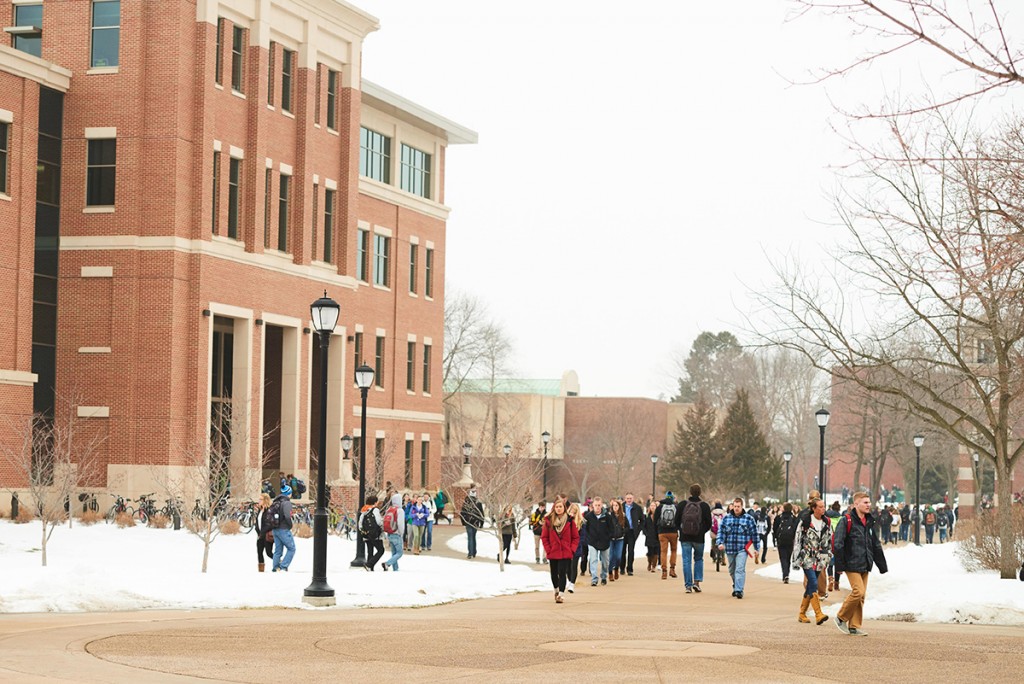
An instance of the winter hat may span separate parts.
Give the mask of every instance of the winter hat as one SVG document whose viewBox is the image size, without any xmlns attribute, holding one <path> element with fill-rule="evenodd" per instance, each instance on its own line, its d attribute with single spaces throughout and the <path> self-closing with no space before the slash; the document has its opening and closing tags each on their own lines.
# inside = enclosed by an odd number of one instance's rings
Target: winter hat
<svg viewBox="0 0 1024 684">
<path fill-rule="evenodd" d="M 666 494 L 666 498 L 670 499 L 674 499 L 674 495 L 672 491 L 667 491 Z"/>
<path fill-rule="evenodd" d="M 281 488 L 281 495 L 286 496 L 291 496 L 292 492 L 292 490 L 290 486 L 286 484 L 284 484 Z"/>
</svg>

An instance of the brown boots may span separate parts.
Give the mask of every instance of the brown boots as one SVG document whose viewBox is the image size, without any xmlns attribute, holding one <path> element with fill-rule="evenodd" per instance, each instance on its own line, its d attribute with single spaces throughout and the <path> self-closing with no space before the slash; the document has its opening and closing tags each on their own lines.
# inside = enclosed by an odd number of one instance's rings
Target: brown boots
<svg viewBox="0 0 1024 684">
<path fill-rule="evenodd" d="M 827 592 L 831 592 L 836 590 L 836 585 L 834 577 L 830 576 L 829 575 L 827 587 Z"/>
<path fill-rule="evenodd" d="M 815 623 L 819 625 L 823 624 L 829 617 L 823 613 L 821 609 L 819 596 L 815 595 L 810 598 L 810 604 L 814 611 L 815 615 Z"/>
<path fill-rule="evenodd" d="M 810 605 L 811 600 L 810 597 L 804 596 L 801 604 L 800 611 L 798 615 L 798 621 L 802 623 L 811 623 L 810 619 L 807 617 L 806 613 Z"/>
<path fill-rule="evenodd" d="M 612 581 L 616 581 L 619 577 L 619 571 L 618 569 L 614 569 L 609 572 L 609 580 Z"/>
<path fill-rule="evenodd" d="M 265 564 L 263 563 L 258 563 L 258 571 L 262 573 L 263 572 L 265 571 Z"/>
<path fill-rule="evenodd" d="M 673 565 L 670 569 L 669 574 L 672 578 L 676 578 L 677 576 L 676 571 L 674 566 Z"/>
</svg>

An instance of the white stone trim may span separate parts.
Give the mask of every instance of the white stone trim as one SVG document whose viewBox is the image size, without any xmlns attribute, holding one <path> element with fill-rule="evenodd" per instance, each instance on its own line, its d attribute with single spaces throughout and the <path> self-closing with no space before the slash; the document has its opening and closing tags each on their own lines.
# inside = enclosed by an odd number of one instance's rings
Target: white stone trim
<svg viewBox="0 0 1024 684">
<path fill-rule="evenodd" d="M 375 433 L 375 438 L 378 439 L 386 439 L 386 431 L 384 430 L 376 430 Z"/>
<path fill-rule="evenodd" d="M 393 230 L 390 228 L 374 224 L 373 229 L 373 233 L 381 235 L 389 238 L 393 238 Z"/>
<path fill-rule="evenodd" d="M 367 418 L 391 420 L 404 420 L 418 422 L 434 423 L 439 424 L 443 422 L 444 417 L 442 413 L 435 413 L 393 409 L 367 407 Z M 352 406 L 352 413 L 354 417 L 361 417 L 361 406 L 357 404 Z"/>
<path fill-rule="evenodd" d="M 355 324 L 354 328 L 354 332 L 362 333 L 364 332 L 364 328 L 363 324 Z"/>
<path fill-rule="evenodd" d="M 430 442 L 430 434 L 428 433 L 421 433 L 420 437 L 421 441 L 426 442 Z"/>
<path fill-rule="evenodd" d="M 359 192 L 388 203 L 396 205 L 446 222 L 451 210 L 448 206 L 402 191 L 395 187 L 360 175 L 358 188 Z"/>
<path fill-rule="evenodd" d="M 104 205 L 100 206 L 87 206 L 82 209 L 82 214 L 110 214 L 115 213 L 115 207 L 112 205 Z"/>
<path fill-rule="evenodd" d="M 13 113 L 12 111 L 0 108 L 0 123 L 13 123 Z"/>
<path fill-rule="evenodd" d="M 111 347 L 79 347 L 78 352 L 85 354 L 98 354 L 111 353 Z"/>
<path fill-rule="evenodd" d="M 357 220 L 357 228 L 368 231 L 372 230 L 371 229 L 371 224 L 367 221 L 359 219 L 361 220 Z"/>
<path fill-rule="evenodd" d="M 974 471 L 972 467 L 967 466 L 967 467 L 962 466 L 958 468 L 958 480 L 974 480 Z"/>
<path fill-rule="evenodd" d="M 337 181 L 329 178 L 325 178 L 324 184 L 327 189 L 337 191 L 338 187 Z"/>
<path fill-rule="evenodd" d="M 410 236 L 409 239 L 409 243 L 412 245 L 419 245 L 420 240 L 419 240 L 418 236 Z"/>
<path fill-rule="evenodd" d="M 243 160 L 244 158 L 244 149 L 231 145 L 229 147 L 229 155 L 231 158 Z"/>
<path fill-rule="evenodd" d="M 86 70 L 85 74 L 90 75 L 119 74 L 119 66 L 114 66 L 112 67 L 94 67 Z"/>
<path fill-rule="evenodd" d="M 387 337 L 387 334 L 385 329 L 380 328 L 376 328 L 375 335 L 378 337 Z"/>
<path fill-rule="evenodd" d="M 359 284 L 353 277 L 330 272 L 307 265 L 295 264 L 292 255 L 270 251 L 260 254 L 253 253 L 238 249 L 238 241 L 227 239 L 228 244 L 210 240 L 191 240 L 174 236 L 145 237 L 132 235 L 120 236 L 73 236 L 61 237 L 60 251 L 172 251 L 189 254 L 196 254 L 261 268 L 293 276 L 355 290 Z"/>
<path fill-rule="evenodd" d="M 0 385 L 33 386 L 38 380 L 38 375 L 30 372 L 0 369 Z"/>
<path fill-rule="evenodd" d="M 254 318 L 252 309 L 245 308 L 232 305 L 215 302 L 210 302 L 208 306 L 212 316 L 217 315 L 237 319 L 243 319 L 250 320 Z"/>
<path fill-rule="evenodd" d="M 415 334 L 409 333 L 407 335 L 407 342 L 415 342 L 417 341 L 417 337 Z"/>
<path fill-rule="evenodd" d="M 271 158 L 267 157 L 265 160 L 265 166 L 268 170 L 273 168 L 273 161 Z"/>
<path fill-rule="evenodd" d="M 72 72 L 51 62 L 30 55 L 7 45 L 0 45 L 0 63 L 3 63 L 3 71 L 16 77 L 28 79 L 40 84 L 66 93 L 70 87 Z"/>
<path fill-rule="evenodd" d="M 291 165 L 283 163 L 284 162 L 279 162 L 278 168 L 280 173 L 283 175 L 293 176 L 293 168 Z"/>
<path fill-rule="evenodd" d="M 408 441 L 414 441 L 415 439 L 415 433 L 411 432 L 406 432 L 405 435 L 405 440 Z"/>
<path fill-rule="evenodd" d="M 958 496 L 959 500 L 958 504 L 962 507 L 969 508 L 974 506 L 976 501 L 974 492 L 959 492 Z"/>
<path fill-rule="evenodd" d="M 270 312 L 263 312 L 260 316 L 265 323 L 269 325 L 274 325 L 280 327 L 285 327 L 298 328 L 302 327 L 303 323 L 301 319 L 295 317 L 277 314 Z"/>
<path fill-rule="evenodd" d="M 433 250 L 435 249 L 435 245 L 433 241 L 427 240 L 425 244 L 425 248 L 428 249 Z"/>
<path fill-rule="evenodd" d="M 222 141 L 215 139 L 213 141 L 213 150 L 217 152 L 221 152 L 222 150 L 223 144 L 222 146 Z"/>
<path fill-rule="evenodd" d="M 82 266 L 80 274 L 81 278 L 100 277 L 113 277 L 113 266 Z"/>
<path fill-rule="evenodd" d="M 423 337 L 422 343 L 425 345 L 433 346 L 432 338 L 430 337 Z"/>
<path fill-rule="evenodd" d="M 117 131 L 116 127 L 86 127 L 84 130 L 84 135 L 85 139 L 109 139 L 117 137 Z"/>
<path fill-rule="evenodd" d="M 81 418 L 109 418 L 110 414 L 110 410 L 108 406 L 80 406 L 77 407 L 77 416 Z"/>
<path fill-rule="evenodd" d="M 314 185 L 319 185 L 319 174 L 313 174 L 312 180 Z"/>
</svg>

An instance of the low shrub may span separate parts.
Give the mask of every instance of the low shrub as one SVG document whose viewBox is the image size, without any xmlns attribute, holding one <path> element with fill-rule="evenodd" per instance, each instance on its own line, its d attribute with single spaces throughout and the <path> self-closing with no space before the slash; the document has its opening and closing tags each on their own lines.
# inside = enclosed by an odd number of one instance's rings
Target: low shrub
<svg viewBox="0 0 1024 684">
<path fill-rule="evenodd" d="M 14 520 L 15 524 L 24 524 L 33 521 L 36 517 L 33 511 L 25 506 L 21 506 L 19 509 L 18 514 Z"/>
<path fill-rule="evenodd" d="M 168 517 L 162 514 L 157 513 L 148 518 L 148 526 L 157 529 L 165 529 L 170 526 L 170 521 Z"/>
<path fill-rule="evenodd" d="M 241 526 L 237 520 L 228 520 L 221 523 L 219 528 L 221 534 L 232 535 L 241 533 Z"/>
<path fill-rule="evenodd" d="M 85 525 L 91 525 L 103 521 L 104 517 L 102 514 L 97 511 L 87 510 L 80 515 L 78 519 L 79 523 Z"/>
<path fill-rule="evenodd" d="M 115 520 L 116 525 L 121 528 L 135 527 L 136 523 L 133 515 L 125 511 L 117 514 Z"/>
<path fill-rule="evenodd" d="M 297 523 L 293 525 L 292 531 L 294 537 L 303 538 L 311 538 L 313 535 L 313 531 L 311 526 L 305 523 Z"/>
<path fill-rule="evenodd" d="M 984 510 L 977 518 L 958 523 L 956 527 L 957 540 L 961 541 L 956 553 L 967 570 L 991 569 L 1000 570 L 1001 554 L 997 511 L 993 510 Z M 1024 506 L 1012 505 L 1014 553 L 1018 564 L 1024 563 Z"/>
</svg>

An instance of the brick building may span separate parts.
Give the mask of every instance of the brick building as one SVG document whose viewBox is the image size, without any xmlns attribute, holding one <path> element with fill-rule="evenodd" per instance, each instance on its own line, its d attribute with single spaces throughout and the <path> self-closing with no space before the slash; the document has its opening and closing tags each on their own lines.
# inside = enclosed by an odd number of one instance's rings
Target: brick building
<svg viewBox="0 0 1024 684">
<path fill-rule="evenodd" d="M 352 381 L 354 366 L 365 361 L 378 372 L 368 398 L 368 462 L 377 452 L 383 478 L 416 487 L 439 478 L 446 218 L 444 175 L 448 145 L 476 143 L 476 133 L 361 78 L 362 41 L 379 26 L 375 18 L 340 0 L 0 0 L 0 24 L 10 36 L 10 46 L 0 48 L 0 232 L 15 249 L 0 254 L 0 282 L 5 318 L 0 356 L 0 411 L 6 418 L 60 412 L 67 401 L 92 432 L 103 436 L 104 487 L 130 496 L 154 490 L 154 478 L 182 467 L 182 446 L 204 439 L 220 424 L 230 443 L 232 479 L 250 496 L 262 473 L 281 469 L 308 478 L 319 425 L 321 353 L 310 330 L 309 305 L 326 291 L 342 308 L 330 347 L 326 462 L 329 482 L 349 479 L 338 441 L 345 432 L 359 439 L 360 395 Z M 16 488 L 13 472 L 0 461 L 0 486 Z"/>
</svg>

